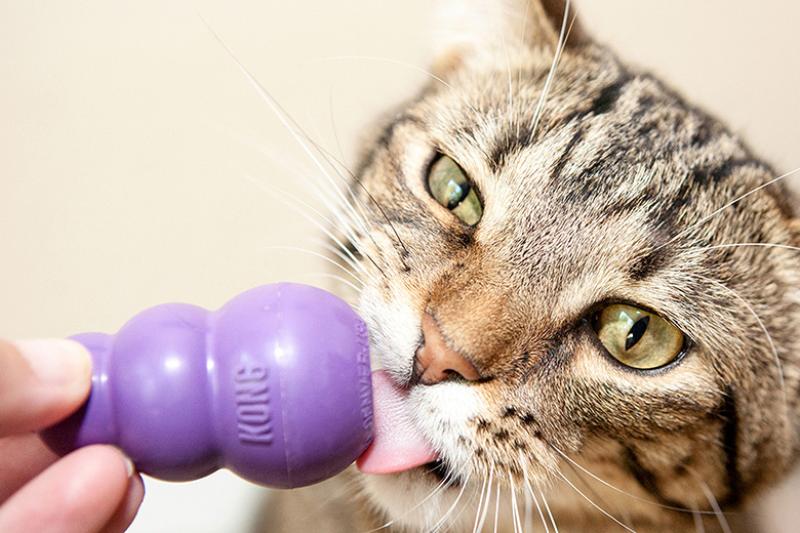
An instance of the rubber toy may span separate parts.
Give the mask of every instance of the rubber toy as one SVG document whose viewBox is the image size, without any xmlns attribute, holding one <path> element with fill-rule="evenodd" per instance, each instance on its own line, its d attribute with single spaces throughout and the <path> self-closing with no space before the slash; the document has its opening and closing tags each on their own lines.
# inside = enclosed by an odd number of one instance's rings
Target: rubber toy
<svg viewBox="0 0 800 533">
<path fill-rule="evenodd" d="M 117 445 L 131 457 L 139 471 L 160 479 L 180 481 L 200 478 L 224 467 L 252 482 L 278 488 L 292 488 L 313 484 L 339 473 L 359 457 L 373 439 L 373 410 L 368 338 L 365 324 L 345 302 L 323 290 L 305 285 L 282 283 L 260 287 L 244 292 L 213 312 L 192 305 L 176 303 L 153 307 L 135 316 L 115 334 L 87 333 L 72 337 L 88 348 L 93 358 L 92 390 L 86 404 L 73 416 L 42 433 L 44 441 L 60 455 L 89 444 L 102 443 Z"/>
</svg>

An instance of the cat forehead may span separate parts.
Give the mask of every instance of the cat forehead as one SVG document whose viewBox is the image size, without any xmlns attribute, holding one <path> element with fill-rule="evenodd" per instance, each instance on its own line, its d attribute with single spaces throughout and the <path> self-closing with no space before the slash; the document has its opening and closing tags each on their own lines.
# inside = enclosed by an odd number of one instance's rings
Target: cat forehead
<svg viewBox="0 0 800 533">
<path fill-rule="evenodd" d="M 522 54 L 520 60 L 448 78 L 447 82 L 435 83 L 404 115 L 414 117 L 410 137 L 422 130 L 429 147 L 454 158 L 487 196 L 504 195 L 502 205 L 530 211 L 538 200 L 537 210 L 549 205 L 563 212 L 572 209 L 581 214 L 613 215 L 646 207 L 652 216 L 664 222 L 681 217 L 686 207 L 697 212 L 729 198 L 738 188 L 756 185 L 773 171 L 753 158 L 739 141 L 715 120 L 692 106 L 651 76 L 630 71 L 604 50 L 590 45 L 580 54 L 566 52 L 558 66 L 558 75 L 549 80 L 551 62 L 541 54 Z M 699 198 L 712 202 L 691 202 Z"/>
<path fill-rule="evenodd" d="M 651 76 L 630 72 L 604 52 L 565 57 L 544 101 L 540 100 L 551 63 L 536 59 L 465 74 L 434 83 L 388 127 L 381 143 L 391 152 L 390 163 L 402 162 L 411 145 L 426 145 L 417 152 L 441 152 L 454 158 L 477 185 L 487 206 L 475 237 L 499 260 L 518 263 L 516 272 L 528 286 L 534 276 L 554 286 L 550 292 L 567 291 L 588 301 L 626 282 L 642 280 L 665 265 L 674 267 L 666 275 L 685 273 L 690 262 L 674 258 L 682 252 L 659 247 L 688 226 L 769 175 L 769 169 L 751 158 L 740 142 L 715 121 L 690 106 Z M 411 167 L 411 179 L 424 180 L 424 166 Z M 695 254 L 689 254 L 693 262 L 702 260 Z M 378 171 L 377 176 L 388 176 L 393 173 Z M 585 304 L 573 298 L 575 307 Z M 726 218 L 728 227 L 737 220 Z M 427 217 L 420 207 L 419 218 Z"/>
<path fill-rule="evenodd" d="M 651 76 L 631 72 L 606 55 L 586 61 L 583 55 L 563 57 L 555 77 L 543 63 L 531 68 L 525 64 L 505 70 L 498 66 L 491 70 L 466 73 L 448 80 L 447 85 L 432 84 L 432 89 L 409 110 L 418 116 L 440 149 L 457 159 L 462 166 L 473 166 L 484 173 L 513 170 L 515 162 L 525 163 L 524 154 L 539 155 L 530 149 L 545 143 L 550 150 L 557 150 L 556 142 L 570 149 L 561 155 L 559 170 L 572 161 L 588 158 L 617 163 L 638 163 L 682 156 L 687 167 L 693 165 L 693 153 L 681 150 L 710 136 L 709 130 L 720 129 L 709 118 L 693 109 Z"/>
</svg>

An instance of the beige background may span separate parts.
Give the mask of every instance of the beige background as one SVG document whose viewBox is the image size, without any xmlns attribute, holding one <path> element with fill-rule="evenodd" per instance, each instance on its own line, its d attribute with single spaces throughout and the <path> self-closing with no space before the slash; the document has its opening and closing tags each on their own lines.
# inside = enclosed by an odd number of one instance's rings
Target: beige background
<svg viewBox="0 0 800 533">
<path fill-rule="evenodd" d="M 411 92 L 424 77 L 416 68 L 427 65 L 428 1 L 221 1 L 1 0 L 0 5 L 0 263 L 0 334 L 11 337 L 60 336 L 88 329 L 113 330 L 140 308 L 177 299 L 214 308 L 236 292 L 261 283 L 286 279 L 322 284 L 320 260 L 273 246 L 313 247 L 314 227 L 264 190 L 263 183 L 313 199 L 309 186 L 289 168 L 314 177 L 313 167 L 213 40 L 198 16 L 200 12 L 294 117 L 327 148 L 350 163 L 361 126 L 380 109 Z M 587 27 L 626 57 L 667 77 L 688 96 L 723 117 L 782 172 L 800 166 L 800 105 L 797 94 L 800 77 L 800 46 L 795 36 L 800 3 L 775 0 L 757 2 L 733 1 L 584 0 L 578 3 Z M 182 487 L 148 480 L 148 497 L 133 531 L 241 531 L 261 490 L 224 474 Z M 765 514 L 796 524 L 800 514 L 788 495 L 786 500 L 776 500 Z"/>
</svg>

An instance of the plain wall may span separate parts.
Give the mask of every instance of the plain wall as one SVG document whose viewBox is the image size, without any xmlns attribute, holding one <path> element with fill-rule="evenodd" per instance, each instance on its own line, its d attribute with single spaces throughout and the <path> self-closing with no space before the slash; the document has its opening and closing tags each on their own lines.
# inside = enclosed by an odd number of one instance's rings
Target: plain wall
<svg viewBox="0 0 800 533">
<path fill-rule="evenodd" d="M 237 292 L 264 282 L 291 280 L 322 284 L 324 267 L 317 257 L 281 246 L 316 249 L 317 231 L 312 223 L 281 201 L 276 187 L 315 204 L 313 189 L 327 188 L 312 163 L 232 63 L 197 14 L 201 15 L 311 136 L 352 167 L 360 129 L 376 113 L 412 92 L 426 77 L 429 1 L 211 1 L 1 0 L 0 5 L 0 269 L 0 335 L 8 337 L 61 336 L 89 329 L 113 331 L 140 308 L 167 301 L 186 301 L 214 308 Z M 662 75 L 691 99 L 725 119 L 782 172 L 800 165 L 799 45 L 795 35 L 800 4 L 786 1 L 584 0 L 578 4 L 585 26 L 600 39 L 615 46 L 621 56 Z M 262 490 L 223 474 L 187 486 L 147 481 L 148 497 L 132 532 L 242 531 Z M 764 512 L 794 525 L 800 517 L 789 491 Z"/>
</svg>

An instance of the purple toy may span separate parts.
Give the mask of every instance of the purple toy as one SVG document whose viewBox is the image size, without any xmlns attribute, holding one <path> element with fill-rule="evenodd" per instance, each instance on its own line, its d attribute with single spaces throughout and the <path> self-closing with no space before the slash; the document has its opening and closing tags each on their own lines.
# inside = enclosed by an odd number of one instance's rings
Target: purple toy
<svg viewBox="0 0 800 533">
<path fill-rule="evenodd" d="M 247 290 L 213 313 L 189 304 L 165 304 L 144 311 L 125 324 L 117 334 L 87 333 L 72 337 L 90 349 L 93 359 L 92 393 L 84 408 L 70 418 L 42 434 L 49 447 L 62 454 L 92 443 L 105 443 L 119 445 L 133 460 L 140 471 L 165 480 L 193 480 L 225 466 L 250 481 L 274 487 L 293 488 L 318 482 L 341 472 L 366 449 L 372 438 L 372 392 L 367 331 L 364 323 L 345 302 L 320 289 L 302 285 L 283 283 Z"/>
</svg>

